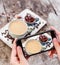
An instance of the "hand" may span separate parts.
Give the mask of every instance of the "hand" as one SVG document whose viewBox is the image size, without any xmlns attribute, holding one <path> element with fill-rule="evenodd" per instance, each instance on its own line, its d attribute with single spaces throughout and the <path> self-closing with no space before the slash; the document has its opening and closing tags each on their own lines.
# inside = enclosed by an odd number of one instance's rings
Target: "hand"
<svg viewBox="0 0 60 65">
<path fill-rule="evenodd" d="M 11 60 L 10 61 L 11 65 L 29 65 L 23 54 L 22 50 L 20 46 L 17 47 L 16 44 L 16 39 L 13 44 L 11 56 Z"/>
<path fill-rule="evenodd" d="M 60 32 L 53 27 L 50 28 L 56 32 L 56 38 L 53 39 L 53 41 L 55 49 L 48 52 L 48 55 L 52 58 L 54 54 L 57 54 L 59 59 L 60 59 Z"/>
</svg>

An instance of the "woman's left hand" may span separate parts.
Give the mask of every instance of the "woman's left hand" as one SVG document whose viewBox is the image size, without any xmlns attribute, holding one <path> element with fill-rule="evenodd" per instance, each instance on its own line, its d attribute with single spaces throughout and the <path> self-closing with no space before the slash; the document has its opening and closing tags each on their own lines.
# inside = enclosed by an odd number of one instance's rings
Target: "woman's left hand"
<svg viewBox="0 0 60 65">
<path fill-rule="evenodd" d="M 25 58 L 23 54 L 22 50 L 20 46 L 17 47 L 16 44 L 16 39 L 13 44 L 11 56 L 11 60 L 10 61 L 11 65 L 29 65 L 27 60 Z"/>
</svg>

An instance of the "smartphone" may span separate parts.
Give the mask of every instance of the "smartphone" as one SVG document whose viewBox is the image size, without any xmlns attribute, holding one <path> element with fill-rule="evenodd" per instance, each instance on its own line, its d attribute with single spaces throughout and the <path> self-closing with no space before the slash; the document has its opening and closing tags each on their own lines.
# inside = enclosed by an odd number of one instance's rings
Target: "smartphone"
<svg viewBox="0 0 60 65">
<path fill-rule="evenodd" d="M 55 31 L 51 30 L 43 32 L 42 32 L 38 34 L 29 36 L 27 37 L 22 38 L 22 39 L 26 39 L 27 40 L 23 43 L 22 44 L 21 39 L 18 39 L 16 42 L 17 46 L 20 46 L 22 49 L 23 53 L 26 58 L 26 56 L 30 56 L 34 55 L 48 51 L 52 49 L 54 49 L 54 48 L 53 44 L 52 39 L 56 37 Z"/>
</svg>

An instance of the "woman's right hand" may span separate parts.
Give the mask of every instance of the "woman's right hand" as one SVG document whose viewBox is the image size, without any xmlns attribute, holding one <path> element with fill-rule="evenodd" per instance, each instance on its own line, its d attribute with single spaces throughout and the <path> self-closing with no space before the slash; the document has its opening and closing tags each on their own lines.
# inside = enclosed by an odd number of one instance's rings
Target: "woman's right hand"
<svg viewBox="0 0 60 65">
<path fill-rule="evenodd" d="M 52 57 L 53 57 L 54 54 L 57 54 L 60 61 L 60 32 L 53 27 L 50 28 L 55 31 L 56 35 L 56 38 L 53 39 L 53 41 L 55 49 L 54 50 L 50 50 L 48 53 L 49 56 Z"/>
</svg>

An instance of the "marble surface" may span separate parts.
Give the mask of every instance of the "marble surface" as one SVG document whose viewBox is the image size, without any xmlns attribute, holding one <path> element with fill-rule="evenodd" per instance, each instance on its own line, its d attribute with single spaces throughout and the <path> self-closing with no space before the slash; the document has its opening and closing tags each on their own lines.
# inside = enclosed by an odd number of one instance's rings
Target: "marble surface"
<svg viewBox="0 0 60 65">
<path fill-rule="evenodd" d="M 27 8 L 31 10 L 40 16 L 47 21 L 47 25 L 43 28 L 41 30 L 43 29 L 44 30 L 48 29 L 50 25 L 52 25 L 58 29 L 60 32 L 59 26 L 60 28 L 60 22 L 59 21 L 60 17 L 59 12 L 60 14 L 60 10 L 56 8 L 60 7 L 60 5 L 56 5 L 59 3 L 60 3 L 60 0 L 55 1 L 57 0 L 0 0 L 0 28 L 1 28 L 11 20 L 15 15 L 19 13 L 23 10 Z M 28 61 L 30 65 L 49 65 L 47 64 L 52 65 L 60 65 L 60 61 L 58 60 L 57 56 L 54 56 L 52 59 L 48 57 L 48 52 L 40 54 L 33 56 L 31 56 L 28 60 Z M 4 44 L 0 39 L 0 65 L 10 65 L 9 61 L 10 63 L 10 58 L 11 50 L 6 44 L 5 46 L 5 42 Z"/>
</svg>

